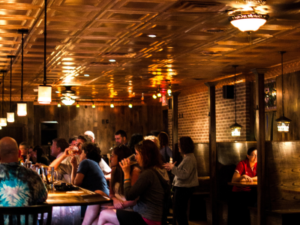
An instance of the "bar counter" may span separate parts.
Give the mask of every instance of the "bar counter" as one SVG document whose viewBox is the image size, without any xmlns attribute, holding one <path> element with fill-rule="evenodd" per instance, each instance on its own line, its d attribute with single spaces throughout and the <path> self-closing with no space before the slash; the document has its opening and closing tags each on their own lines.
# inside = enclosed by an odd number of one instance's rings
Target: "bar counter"
<svg viewBox="0 0 300 225">
<path fill-rule="evenodd" d="M 71 225 L 81 225 L 81 206 L 86 205 L 104 204 L 112 202 L 112 200 L 99 194 L 90 191 L 79 187 L 79 190 L 69 191 L 48 191 L 48 198 L 46 204 L 53 206 L 52 213 L 52 220 L 51 225 L 64 225 L 66 224 Z"/>
</svg>

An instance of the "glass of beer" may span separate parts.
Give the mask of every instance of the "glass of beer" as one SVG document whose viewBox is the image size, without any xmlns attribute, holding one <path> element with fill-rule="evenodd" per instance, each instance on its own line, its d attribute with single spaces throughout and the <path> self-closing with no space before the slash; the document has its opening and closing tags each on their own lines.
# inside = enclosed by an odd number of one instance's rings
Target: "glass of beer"
<svg viewBox="0 0 300 225">
<path fill-rule="evenodd" d="M 126 158 L 130 160 L 130 165 L 132 165 L 137 164 L 136 157 L 135 159 L 135 154 L 133 154 L 130 156 Z"/>
</svg>

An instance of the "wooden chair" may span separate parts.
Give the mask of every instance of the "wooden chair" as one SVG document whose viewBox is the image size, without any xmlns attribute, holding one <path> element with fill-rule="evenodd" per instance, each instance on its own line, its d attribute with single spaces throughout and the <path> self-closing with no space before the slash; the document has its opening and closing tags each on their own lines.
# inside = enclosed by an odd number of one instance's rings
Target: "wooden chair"
<svg viewBox="0 0 300 225">
<path fill-rule="evenodd" d="M 42 222 L 41 224 L 44 224 L 44 214 L 46 213 L 48 214 L 46 222 L 47 225 L 51 225 L 52 213 L 52 206 L 44 205 L 33 205 L 35 206 L 17 207 L 0 207 L 0 225 L 4 225 L 5 219 L 8 215 L 9 222 L 8 225 L 21 225 L 21 216 L 25 216 L 25 225 L 36 225 L 37 223 L 38 218 L 38 214 L 41 214 L 41 218 Z M 29 218 L 29 214 L 32 219 L 33 219 L 33 223 L 30 223 Z M 16 218 L 17 222 L 12 220 L 14 219 L 12 218 Z"/>
</svg>

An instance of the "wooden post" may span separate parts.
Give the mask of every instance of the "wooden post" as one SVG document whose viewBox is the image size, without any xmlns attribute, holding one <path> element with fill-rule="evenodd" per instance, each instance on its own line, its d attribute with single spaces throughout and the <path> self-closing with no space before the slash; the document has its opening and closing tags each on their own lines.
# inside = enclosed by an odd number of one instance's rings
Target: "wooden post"
<svg viewBox="0 0 300 225">
<path fill-rule="evenodd" d="M 256 104 L 256 122 L 255 126 L 257 137 L 257 171 L 258 181 L 257 194 L 258 192 L 257 201 L 257 214 L 258 218 L 257 225 L 264 225 L 265 223 L 265 165 L 265 113 L 264 90 L 264 74 L 268 69 L 254 69 L 251 71 L 255 74 L 255 78 Z"/>
<path fill-rule="evenodd" d="M 217 185 L 217 153 L 216 132 L 216 116 L 215 87 L 217 83 L 215 81 L 214 83 L 210 82 L 211 83 L 205 83 L 206 86 L 208 86 L 208 92 L 209 96 L 208 100 L 209 114 L 209 148 L 210 170 L 210 178 L 211 182 L 210 191 L 211 208 L 212 212 L 212 225 L 217 225 L 218 223 L 218 206 Z"/>
<path fill-rule="evenodd" d="M 179 96 L 180 92 L 175 92 L 174 94 L 173 92 L 172 103 L 172 140 L 173 158 L 175 157 L 174 153 L 175 149 L 175 144 L 178 143 L 178 94 Z"/>
</svg>

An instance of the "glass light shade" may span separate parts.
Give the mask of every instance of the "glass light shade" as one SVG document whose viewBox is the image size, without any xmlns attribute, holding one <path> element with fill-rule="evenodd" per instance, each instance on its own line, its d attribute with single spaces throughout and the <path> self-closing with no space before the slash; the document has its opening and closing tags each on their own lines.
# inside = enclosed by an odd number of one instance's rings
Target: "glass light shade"
<svg viewBox="0 0 300 225">
<path fill-rule="evenodd" d="M 158 94 L 157 92 L 157 97 L 161 98 L 162 96 L 160 92 Z"/>
<path fill-rule="evenodd" d="M 61 104 L 59 103 L 58 102 L 57 107 L 61 107 Z"/>
<path fill-rule="evenodd" d="M 258 18 L 249 18 L 245 19 L 242 19 L 232 20 L 231 23 L 234 27 L 238 28 L 239 30 L 243 32 L 250 31 L 257 31 L 260 27 L 266 23 L 266 19 Z"/>
<path fill-rule="evenodd" d="M 18 103 L 17 106 L 17 115 L 20 116 L 27 116 L 27 103 Z"/>
<path fill-rule="evenodd" d="M 173 92 L 172 91 L 171 89 L 168 89 L 167 92 L 169 95 Z"/>
<path fill-rule="evenodd" d="M 62 99 L 62 103 L 65 105 L 69 105 L 67 106 L 72 105 L 75 103 L 75 100 L 69 97 L 66 97 Z"/>
<path fill-rule="evenodd" d="M 237 137 L 241 135 L 241 130 L 242 126 L 236 123 L 234 124 L 230 127 L 231 129 L 231 136 L 236 137 Z"/>
<path fill-rule="evenodd" d="M 276 120 L 277 124 L 277 128 L 278 132 L 282 132 L 286 133 L 289 132 L 289 127 L 291 120 L 283 116 L 277 119 Z"/>
<path fill-rule="evenodd" d="M 0 118 L 0 126 L 3 127 L 7 126 L 7 119 L 5 118 Z"/>
<path fill-rule="evenodd" d="M 38 88 L 38 102 L 41 104 L 50 104 L 51 102 L 52 91 L 52 87 L 47 85 L 40 85 Z"/>
<path fill-rule="evenodd" d="M 96 108 L 95 103 L 94 105 L 93 103 L 92 108 Z"/>
<path fill-rule="evenodd" d="M 110 108 L 114 108 L 114 104 L 112 104 L 114 103 L 110 104 Z"/>
<path fill-rule="evenodd" d="M 127 106 L 130 108 L 134 107 L 133 106 L 131 103 Z"/>
<path fill-rule="evenodd" d="M 156 94 L 153 94 L 152 98 L 153 96 L 153 99 L 157 99 L 157 98 Z"/>
<path fill-rule="evenodd" d="M 81 106 L 77 103 L 76 107 L 79 108 Z"/>
<path fill-rule="evenodd" d="M 13 123 L 15 120 L 14 112 L 8 112 L 7 115 L 7 122 Z"/>
</svg>

